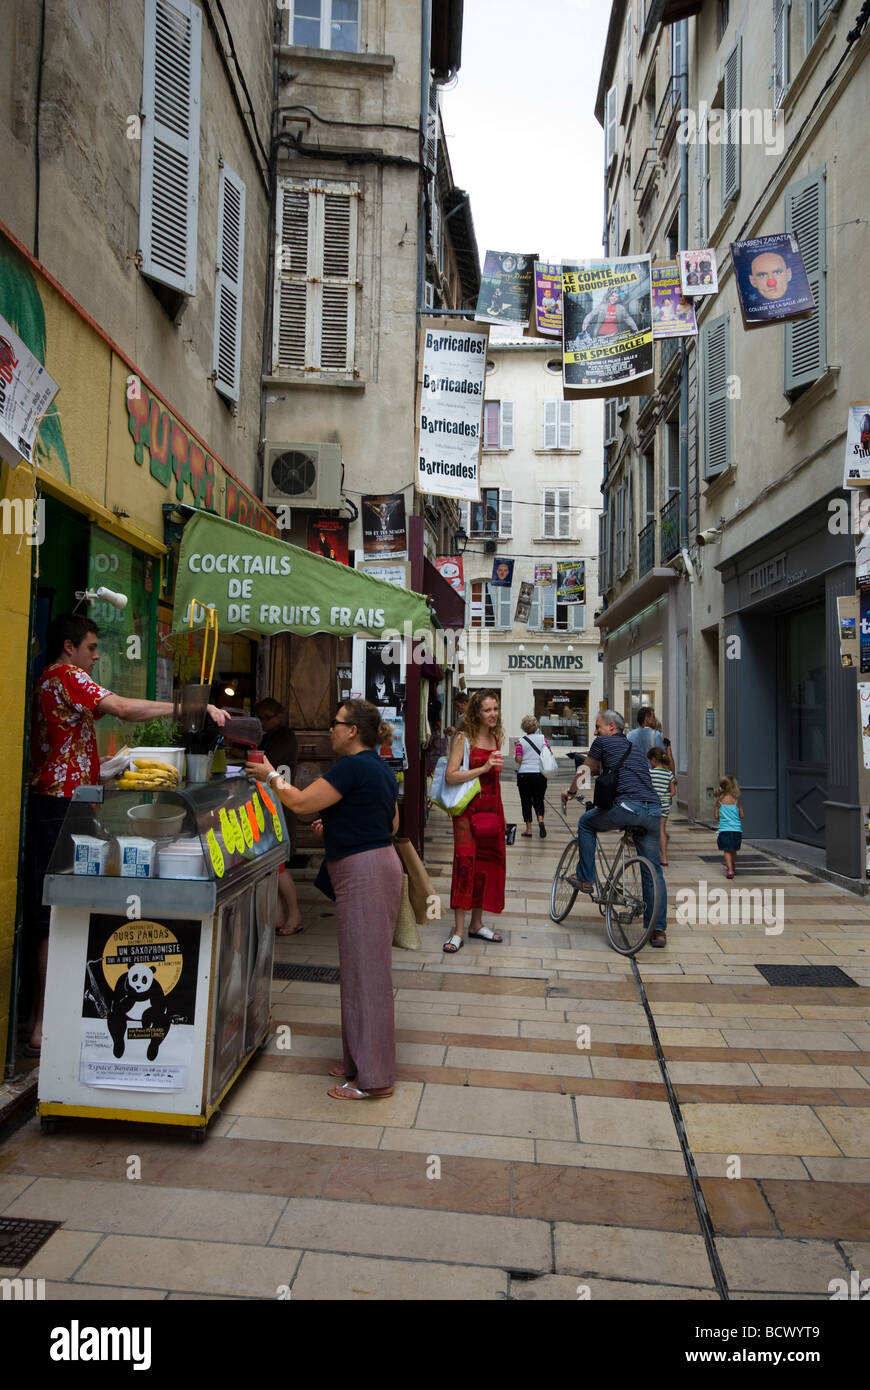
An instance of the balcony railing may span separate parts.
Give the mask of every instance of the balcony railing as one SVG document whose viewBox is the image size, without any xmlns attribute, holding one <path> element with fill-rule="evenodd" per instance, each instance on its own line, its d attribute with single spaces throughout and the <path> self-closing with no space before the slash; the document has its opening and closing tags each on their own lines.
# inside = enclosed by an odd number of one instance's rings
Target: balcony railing
<svg viewBox="0 0 870 1390">
<path fill-rule="evenodd" d="M 642 529 L 638 536 L 639 578 L 646 574 L 655 566 L 655 539 L 656 523 L 654 518 Z"/>
<path fill-rule="evenodd" d="M 645 150 L 633 185 L 634 199 L 636 203 L 642 203 L 647 194 L 657 166 L 657 150 L 653 147 Z"/>
<path fill-rule="evenodd" d="M 661 537 L 661 563 L 664 564 L 678 554 L 680 549 L 680 493 L 675 493 L 660 511 Z"/>
<path fill-rule="evenodd" d="M 680 97 L 680 81 L 675 77 L 671 77 L 666 87 L 665 92 L 656 117 L 655 128 L 655 137 L 657 142 L 661 142 L 661 153 L 665 153 L 669 147 L 675 133 L 676 121 Z"/>
<path fill-rule="evenodd" d="M 660 368 L 662 375 L 674 359 L 682 354 L 683 338 L 666 338 L 661 340 L 661 361 Z"/>
</svg>

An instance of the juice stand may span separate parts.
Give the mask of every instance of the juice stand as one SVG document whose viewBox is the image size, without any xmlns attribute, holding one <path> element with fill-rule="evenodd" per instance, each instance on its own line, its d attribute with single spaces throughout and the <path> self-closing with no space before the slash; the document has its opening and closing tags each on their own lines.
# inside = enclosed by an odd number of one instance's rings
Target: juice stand
<svg viewBox="0 0 870 1390">
<path fill-rule="evenodd" d="M 287 833 L 282 807 L 263 786 L 239 777 L 156 791 L 80 787 L 74 795 L 45 880 L 44 899 L 52 908 L 44 1027 L 37 1107 L 44 1128 L 53 1128 L 59 1116 L 103 1118 L 187 1126 L 199 1140 L 226 1092 L 268 1037 L 278 869 L 286 857 Z"/>
</svg>

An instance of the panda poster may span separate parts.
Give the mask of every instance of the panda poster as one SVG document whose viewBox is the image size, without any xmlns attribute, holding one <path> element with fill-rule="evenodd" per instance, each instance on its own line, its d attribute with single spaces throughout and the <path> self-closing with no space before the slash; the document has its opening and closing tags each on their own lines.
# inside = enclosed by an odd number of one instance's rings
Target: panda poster
<svg viewBox="0 0 870 1390">
<path fill-rule="evenodd" d="M 83 996 L 79 1080 L 89 1086 L 142 1091 L 182 1090 L 186 1087 L 193 1046 L 200 932 L 200 920 L 163 922 L 128 919 L 106 914 L 90 914 Z"/>
</svg>

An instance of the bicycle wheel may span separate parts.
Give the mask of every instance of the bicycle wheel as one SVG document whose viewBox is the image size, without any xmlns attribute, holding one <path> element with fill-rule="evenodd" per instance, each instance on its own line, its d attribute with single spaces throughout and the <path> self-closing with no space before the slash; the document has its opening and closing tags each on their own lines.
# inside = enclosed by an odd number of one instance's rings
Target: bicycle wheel
<svg viewBox="0 0 870 1390">
<path fill-rule="evenodd" d="M 625 859 L 616 869 L 606 899 L 605 918 L 607 934 L 612 946 L 618 953 L 628 956 L 636 954 L 647 942 L 655 924 L 660 906 L 660 885 L 654 866 L 648 859 L 638 856 Z M 652 885 L 652 907 L 647 925 L 645 921 L 644 882 Z"/>
<path fill-rule="evenodd" d="M 561 856 L 554 875 L 550 899 L 550 918 L 560 924 L 571 911 L 579 891 L 566 882 L 566 876 L 575 872 L 577 857 L 576 843 L 572 840 L 566 846 Z"/>
</svg>

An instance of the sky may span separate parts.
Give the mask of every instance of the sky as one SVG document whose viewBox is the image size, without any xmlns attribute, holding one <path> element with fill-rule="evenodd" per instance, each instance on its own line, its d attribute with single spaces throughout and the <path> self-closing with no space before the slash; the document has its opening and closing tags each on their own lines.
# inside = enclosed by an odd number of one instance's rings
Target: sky
<svg viewBox="0 0 870 1390">
<path fill-rule="evenodd" d="M 539 259 L 557 261 L 602 256 L 604 135 L 593 113 L 610 11 L 609 0 L 465 0 L 461 66 L 454 89 L 442 92 L 442 114 L 455 185 L 468 191 L 482 265 L 486 249 L 538 254 Z"/>
</svg>

